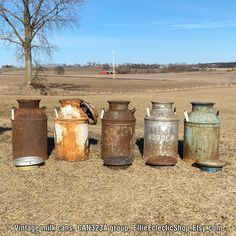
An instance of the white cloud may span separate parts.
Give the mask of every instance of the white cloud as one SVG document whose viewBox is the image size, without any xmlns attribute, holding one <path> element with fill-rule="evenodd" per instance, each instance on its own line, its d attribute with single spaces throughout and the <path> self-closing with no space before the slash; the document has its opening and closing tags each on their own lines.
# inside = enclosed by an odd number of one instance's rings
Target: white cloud
<svg viewBox="0 0 236 236">
<path fill-rule="evenodd" d="M 197 23 L 189 23 L 175 24 L 169 25 L 173 28 L 180 29 L 206 29 L 223 28 L 229 28 L 236 27 L 236 23 L 222 22 L 201 22 Z"/>
</svg>

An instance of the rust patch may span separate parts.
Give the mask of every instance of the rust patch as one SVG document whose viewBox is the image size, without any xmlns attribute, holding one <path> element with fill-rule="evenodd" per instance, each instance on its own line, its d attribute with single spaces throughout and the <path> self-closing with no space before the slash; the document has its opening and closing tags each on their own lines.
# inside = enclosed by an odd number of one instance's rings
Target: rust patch
<svg viewBox="0 0 236 236">
<path fill-rule="evenodd" d="M 76 128 L 82 124 L 88 124 L 80 122 L 62 121 L 56 120 L 58 121 L 54 121 L 56 126 L 58 123 L 58 128 L 55 129 L 56 153 L 56 159 L 60 160 L 71 161 L 82 161 L 88 159 L 89 154 L 88 141 L 87 139 L 85 145 L 80 145 L 78 144 L 78 140 L 80 137 L 80 135 L 77 130 L 79 130 Z M 58 133 L 61 132 L 60 134 Z M 84 136 L 83 134 L 82 137 Z"/>
<path fill-rule="evenodd" d="M 102 136 L 102 149 L 101 147 L 102 153 L 102 159 L 114 157 L 114 158 L 119 157 L 127 157 L 131 159 L 133 159 L 134 139 L 134 125 L 127 125 L 123 124 L 117 125 L 105 124 L 105 122 L 103 123 Z"/>
</svg>

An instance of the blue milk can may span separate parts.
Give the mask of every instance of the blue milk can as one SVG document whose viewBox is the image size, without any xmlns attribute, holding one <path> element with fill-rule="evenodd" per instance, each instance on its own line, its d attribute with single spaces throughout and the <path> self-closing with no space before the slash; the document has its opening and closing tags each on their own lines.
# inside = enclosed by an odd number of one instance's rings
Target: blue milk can
<svg viewBox="0 0 236 236">
<path fill-rule="evenodd" d="M 214 103 L 192 102 L 192 110 L 189 114 L 185 113 L 184 132 L 184 160 L 191 164 L 196 164 L 203 170 L 209 172 L 215 172 L 222 169 L 223 166 L 225 166 L 225 163 L 219 160 L 219 147 L 220 127 L 220 123 L 219 112 L 215 113 L 214 108 L 213 110 Z"/>
</svg>

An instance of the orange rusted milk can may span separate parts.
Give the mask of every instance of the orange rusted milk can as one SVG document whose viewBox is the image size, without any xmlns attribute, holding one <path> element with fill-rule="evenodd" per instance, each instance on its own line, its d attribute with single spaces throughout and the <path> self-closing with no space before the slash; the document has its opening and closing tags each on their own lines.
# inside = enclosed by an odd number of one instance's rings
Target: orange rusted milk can
<svg viewBox="0 0 236 236">
<path fill-rule="evenodd" d="M 88 159 L 89 155 L 89 150 L 88 127 L 89 124 L 94 125 L 97 123 L 97 117 L 98 117 L 96 109 L 90 104 L 80 99 L 65 99 L 59 100 L 61 107 L 55 109 L 55 114 L 56 118 L 54 119 L 55 125 L 55 130 L 54 134 L 56 154 L 56 159 L 68 161 L 80 161 Z"/>
</svg>

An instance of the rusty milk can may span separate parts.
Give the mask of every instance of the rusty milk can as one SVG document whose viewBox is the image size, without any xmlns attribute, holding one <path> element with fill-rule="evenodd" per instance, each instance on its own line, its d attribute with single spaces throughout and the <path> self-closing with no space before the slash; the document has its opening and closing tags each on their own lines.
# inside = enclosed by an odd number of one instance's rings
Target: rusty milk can
<svg viewBox="0 0 236 236">
<path fill-rule="evenodd" d="M 219 160 L 219 147 L 220 127 L 220 123 L 219 112 L 215 113 L 213 107 L 215 103 L 192 102 L 192 110 L 189 114 L 185 111 L 184 132 L 184 160 L 191 164 L 191 165 L 195 163 L 203 170 L 209 172 L 215 172 L 220 170 L 225 164 L 224 162 Z"/>
<path fill-rule="evenodd" d="M 47 145 L 47 117 L 44 111 L 45 107 L 39 109 L 40 100 L 23 100 L 17 100 L 19 105 L 19 109 L 13 108 L 12 111 L 12 139 L 13 155 L 13 159 L 16 159 L 25 157 L 38 157 L 44 160 L 48 160 Z"/>
<path fill-rule="evenodd" d="M 179 122 L 172 108 L 173 104 L 172 102 L 152 102 L 152 109 L 149 114 L 147 114 L 144 120 L 145 125 L 144 126 L 144 157 L 146 161 L 146 164 L 151 165 L 163 166 L 174 165 L 177 163 L 178 151 L 178 128 Z"/>
<path fill-rule="evenodd" d="M 108 100 L 109 105 L 109 109 L 105 112 L 102 118 L 102 129 L 101 152 L 101 156 L 104 162 L 104 165 L 113 166 L 127 166 L 132 164 L 133 158 L 134 141 L 135 125 L 136 120 L 134 115 L 135 109 L 131 110 L 128 109 L 129 101 L 123 100 Z"/>
<path fill-rule="evenodd" d="M 61 108 L 55 109 L 56 117 L 54 120 L 55 124 L 55 133 L 54 133 L 56 153 L 56 158 L 60 160 L 71 161 L 80 161 L 88 159 L 89 155 L 89 149 L 88 128 L 88 124 L 95 125 L 97 122 L 97 112 L 94 107 L 90 104 L 80 99 L 64 99 L 59 101 L 61 105 Z"/>
</svg>

